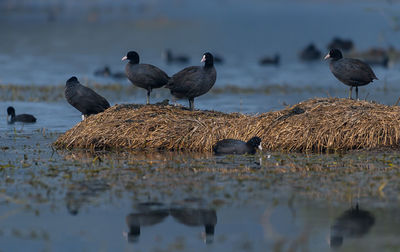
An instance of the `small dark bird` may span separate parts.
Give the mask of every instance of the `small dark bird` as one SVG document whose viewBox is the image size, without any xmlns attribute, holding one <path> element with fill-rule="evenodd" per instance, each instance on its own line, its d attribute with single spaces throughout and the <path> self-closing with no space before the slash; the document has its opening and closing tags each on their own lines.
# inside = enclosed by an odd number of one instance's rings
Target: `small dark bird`
<svg viewBox="0 0 400 252">
<path fill-rule="evenodd" d="M 101 96 L 91 89 L 80 84 L 77 78 L 74 76 L 67 80 L 65 88 L 65 96 L 69 104 L 70 104 L 82 113 L 82 121 L 88 116 L 102 112 L 111 106 L 105 98 Z"/>
<path fill-rule="evenodd" d="M 304 61 L 310 61 L 317 60 L 321 58 L 321 51 L 317 49 L 315 45 L 312 43 L 310 44 L 300 52 L 300 59 Z"/>
<path fill-rule="evenodd" d="M 163 51 L 162 56 L 168 65 L 169 64 L 174 64 L 172 63 L 183 64 L 187 63 L 191 60 L 190 59 L 188 56 L 182 55 L 177 55 L 179 56 L 174 55 L 170 49 L 167 49 Z"/>
<path fill-rule="evenodd" d="M 350 86 L 349 97 L 352 100 L 352 89 L 355 85 L 356 89 L 356 99 L 358 99 L 358 86 L 366 85 L 373 81 L 374 79 L 378 80 L 373 71 L 369 65 L 357 59 L 343 58 L 341 51 L 337 49 L 333 49 L 325 56 L 324 60 L 325 59 L 331 58 L 330 64 L 330 69 L 334 76 L 339 80 L 346 85 Z"/>
<path fill-rule="evenodd" d="M 215 154 L 254 154 L 256 153 L 256 149 L 262 150 L 261 141 L 262 140 L 258 137 L 252 137 L 248 142 L 240 141 L 242 140 L 230 139 L 226 139 L 219 141 L 213 146 L 213 150 Z"/>
<path fill-rule="evenodd" d="M 34 123 L 36 122 L 36 118 L 32 115 L 28 114 L 24 114 L 16 115 L 15 113 L 15 109 L 11 106 L 7 108 L 7 115 L 8 113 L 7 120 L 9 124 L 11 124 L 15 122 L 30 123 Z M 8 118 L 10 115 L 10 119 Z"/>
<path fill-rule="evenodd" d="M 95 77 L 96 76 L 105 77 L 110 77 L 111 75 L 111 71 L 109 66 L 105 66 L 104 68 L 99 69 L 94 72 Z"/>
<path fill-rule="evenodd" d="M 349 38 L 349 40 L 338 38 L 340 37 L 334 37 L 330 43 L 328 44 L 327 48 L 328 50 L 335 49 L 339 49 L 344 51 L 348 51 L 354 48 L 354 44 Z"/>
<path fill-rule="evenodd" d="M 150 94 L 153 88 L 159 88 L 167 84 L 169 80 L 168 75 L 163 71 L 157 67 L 149 64 L 139 64 L 139 57 L 138 53 L 134 51 L 130 51 L 127 55 L 122 58 L 122 60 L 128 60 L 130 61 L 126 64 L 125 71 L 128 78 L 135 86 L 143 88 L 147 90 L 147 104 L 150 104 Z"/>
<path fill-rule="evenodd" d="M 276 53 L 274 57 L 270 57 L 266 56 L 266 57 L 260 59 L 259 61 L 259 65 L 279 65 L 280 61 L 280 55 Z"/>
<path fill-rule="evenodd" d="M 170 89 L 172 95 L 178 99 L 185 98 L 189 99 L 189 106 L 190 110 L 194 110 L 194 98 L 202 95 L 208 92 L 213 86 L 216 80 L 216 71 L 214 66 L 213 57 L 211 53 L 205 52 L 200 62 L 204 62 L 204 66 L 193 66 L 185 68 L 172 76 L 168 83 L 165 87 Z"/>
</svg>

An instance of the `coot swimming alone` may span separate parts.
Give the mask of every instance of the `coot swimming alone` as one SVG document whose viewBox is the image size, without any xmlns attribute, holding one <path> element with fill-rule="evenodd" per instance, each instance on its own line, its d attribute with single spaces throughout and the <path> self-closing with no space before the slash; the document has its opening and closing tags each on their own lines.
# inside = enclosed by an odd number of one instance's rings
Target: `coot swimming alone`
<svg viewBox="0 0 400 252">
<path fill-rule="evenodd" d="M 15 109 L 11 106 L 7 108 L 7 121 L 11 124 L 15 122 L 30 123 L 34 123 L 36 122 L 36 118 L 32 115 L 28 114 L 24 114 L 16 115 L 15 113 Z M 8 118 L 9 116 L 10 118 L 9 120 Z"/>
<path fill-rule="evenodd" d="M 325 56 L 324 60 L 325 59 L 331 58 L 330 64 L 330 69 L 334 76 L 343 83 L 350 86 L 349 94 L 349 98 L 352 99 L 352 89 L 355 85 L 356 89 L 356 99 L 358 99 L 358 86 L 366 85 L 373 81 L 374 79 L 378 80 L 370 66 L 361 60 L 349 58 L 343 58 L 341 51 L 337 49 L 333 49 Z"/>
<path fill-rule="evenodd" d="M 82 113 L 82 119 L 90 115 L 99 113 L 105 110 L 110 107 L 109 103 L 105 98 L 101 96 L 91 89 L 80 84 L 77 78 L 74 76 L 66 81 L 65 92 L 65 96 L 69 104 L 70 104 Z"/>
<path fill-rule="evenodd" d="M 150 104 L 150 94 L 153 88 L 159 88 L 167 84 L 169 79 L 168 75 L 163 71 L 157 67 L 149 64 L 139 64 L 140 59 L 138 53 L 134 51 L 129 51 L 127 55 L 122 58 L 122 60 L 128 60 L 130 61 L 126 64 L 125 71 L 128 78 L 135 86 L 143 88 L 147 90 L 147 99 L 146 104 Z"/>
<path fill-rule="evenodd" d="M 193 66 L 185 68 L 172 76 L 168 83 L 165 87 L 170 89 L 172 95 L 178 99 L 183 98 L 187 98 L 189 101 L 189 106 L 190 110 L 194 110 L 194 98 L 202 95 L 208 92 L 213 86 L 216 80 L 216 71 L 214 67 L 213 55 L 207 52 L 203 54 L 203 56 L 200 62 L 204 62 L 204 66 Z"/>
<path fill-rule="evenodd" d="M 251 154 L 255 154 L 257 149 L 262 150 L 261 141 L 262 140 L 258 137 L 252 137 L 248 142 L 240 141 L 242 140 L 230 139 L 224 139 L 219 141 L 213 146 L 213 150 L 215 154 L 247 154 L 245 153 Z"/>
</svg>

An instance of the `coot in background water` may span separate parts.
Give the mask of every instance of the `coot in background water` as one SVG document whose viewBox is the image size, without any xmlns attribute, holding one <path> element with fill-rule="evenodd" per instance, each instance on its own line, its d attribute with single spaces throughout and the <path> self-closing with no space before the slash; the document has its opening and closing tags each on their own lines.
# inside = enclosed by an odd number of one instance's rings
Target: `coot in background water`
<svg viewBox="0 0 400 252">
<path fill-rule="evenodd" d="M 97 70 L 95 70 L 94 75 L 97 76 L 103 77 L 107 77 L 111 76 L 111 72 L 110 67 L 106 65 L 105 67 L 104 65 L 104 67 Z"/>
<path fill-rule="evenodd" d="M 261 139 L 258 137 L 253 137 L 248 142 L 240 141 L 242 140 L 230 139 L 226 139 L 219 141 L 213 146 L 213 150 L 215 154 L 255 154 L 257 149 L 262 150 L 261 143 Z"/>
<path fill-rule="evenodd" d="M 163 71 L 157 67 L 149 64 L 139 64 L 140 59 L 138 53 L 134 51 L 130 51 L 127 55 L 122 58 L 122 60 L 128 60 L 130 61 L 126 64 L 125 71 L 128 78 L 134 85 L 146 89 L 147 91 L 147 104 L 150 104 L 150 94 L 153 88 L 159 88 L 167 84 L 169 79 L 168 75 Z"/>
<path fill-rule="evenodd" d="M 277 54 L 276 53 L 274 57 L 270 57 L 268 56 L 264 57 L 259 60 L 259 65 L 279 65 L 280 63 L 280 56 L 281 55 Z"/>
<path fill-rule="evenodd" d="M 190 110 L 194 110 L 194 98 L 202 95 L 208 92 L 213 86 L 216 80 L 216 71 L 214 67 L 213 54 L 206 52 L 203 56 L 201 62 L 204 62 L 204 66 L 194 66 L 188 67 L 173 75 L 166 86 L 166 88 L 170 89 L 172 95 L 178 99 L 183 98 L 187 98 L 189 101 L 189 106 Z"/>
<path fill-rule="evenodd" d="M 331 58 L 330 64 L 330 69 L 334 76 L 343 83 L 350 86 L 349 97 L 351 100 L 352 96 L 352 89 L 355 85 L 356 89 L 356 99 L 358 99 L 358 86 L 367 85 L 375 79 L 377 80 L 377 78 L 369 65 L 357 59 L 343 58 L 341 51 L 337 49 L 333 49 L 325 56 L 324 60 L 325 59 Z"/>
<path fill-rule="evenodd" d="M 82 113 L 82 119 L 90 115 L 99 113 L 105 110 L 110 107 L 109 103 L 105 98 L 101 96 L 91 89 L 80 84 L 77 78 L 74 76 L 67 80 L 65 88 L 65 96 L 69 104 L 70 104 Z"/>
<path fill-rule="evenodd" d="M 190 59 L 188 56 L 184 55 L 174 55 L 170 49 L 165 49 L 162 54 L 162 59 L 163 57 L 167 64 L 174 64 L 172 63 L 182 64 L 189 63 Z"/>
<path fill-rule="evenodd" d="M 321 51 L 312 43 L 307 46 L 307 47 L 300 51 L 300 52 L 299 56 L 302 61 L 312 61 L 319 60 L 321 57 Z"/>
<path fill-rule="evenodd" d="M 7 114 L 8 114 L 7 119 L 8 123 L 12 124 L 12 123 L 16 122 L 29 123 L 34 123 L 36 122 L 36 118 L 32 115 L 28 114 L 24 114 L 16 115 L 15 113 L 15 109 L 11 106 L 7 108 Z M 8 118 L 9 116 L 10 118 L 9 120 Z"/>
<path fill-rule="evenodd" d="M 349 39 L 343 39 L 338 37 L 334 37 L 330 43 L 328 44 L 327 48 L 328 50 L 337 49 L 345 51 L 349 51 L 353 49 L 354 47 L 354 43 Z"/>
</svg>

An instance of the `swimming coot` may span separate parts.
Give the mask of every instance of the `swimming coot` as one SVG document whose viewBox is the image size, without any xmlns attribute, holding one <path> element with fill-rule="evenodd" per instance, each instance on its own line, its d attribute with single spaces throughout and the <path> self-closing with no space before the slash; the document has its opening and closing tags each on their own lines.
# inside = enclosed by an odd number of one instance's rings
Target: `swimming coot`
<svg viewBox="0 0 400 252">
<path fill-rule="evenodd" d="M 169 79 L 168 75 L 163 71 L 157 67 L 149 64 L 139 64 L 139 57 L 138 53 L 134 51 L 129 51 L 127 55 L 122 58 L 122 60 L 128 60 L 130 61 L 126 64 L 125 71 L 128 78 L 135 86 L 143 88 L 147 90 L 147 104 L 150 104 L 150 94 L 153 88 L 159 88 L 167 84 Z"/>
<path fill-rule="evenodd" d="M 264 57 L 259 60 L 259 65 L 279 65 L 280 61 L 280 56 L 281 55 L 277 54 L 276 53 L 274 57 L 270 57 L 268 56 Z"/>
<path fill-rule="evenodd" d="M 189 62 L 190 60 L 191 59 L 187 56 L 183 55 L 177 55 L 179 56 L 174 55 L 170 49 L 165 49 L 162 54 L 162 56 L 168 65 L 169 64 L 176 63 L 180 64 L 184 64 Z"/>
<path fill-rule="evenodd" d="M 327 48 L 328 50 L 335 49 L 339 49 L 344 51 L 348 51 L 353 49 L 354 48 L 354 44 L 352 40 L 348 39 L 343 39 L 338 37 L 334 37 L 330 43 L 328 44 Z"/>
<path fill-rule="evenodd" d="M 165 87 L 170 89 L 172 95 L 178 99 L 185 98 L 189 99 L 189 106 L 190 110 L 194 110 L 194 98 L 202 95 L 208 92 L 213 86 L 216 80 L 216 71 L 214 67 L 213 56 L 211 53 L 206 52 L 203 56 L 201 62 L 204 62 L 204 66 L 193 66 L 185 68 L 172 76 L 168 83 Z"/>
<path fill-rule="evenodd" d="M 305 48 L 301 51 L 299 56 L 302 61 L 310 61 L 319 60 L 321 57 L 321 52 L 318 48 L 317 50 L 316 46 L 312 43 Z"/>
<path fill-rule="evenodd" d="M 258 137 L 252 137 L 248 142 L 240 141 L 242 140 L 230 139 L 226 139 L 219 141 L 213 146 L 213 150 L 215 154 L 246 154 L 246 153 L 250 154 L 254 154 L 256 153 L 256 149 L 262 150 L 261 141 L 262 140 Z"/>
<path fill-rule="evenodd" d="M 104 65 L 104 67 L 97 70 L 95 70 L 94 75 L 97 76 L 103 77 L 107 77 L 111 76 L 111 72 L 110 67 L 106 65 L 105 67 Z"/>
<path fill-rule="evenodd" d="M 77 78 L 74 76 L 67 80 L 65 88 L 65 96 L 69 104 L 70 104 L 82 113 L 82 119 L 90 115 L 99 113 L 105 110 L 110 107 L 109 103 L 105 98 L 101 96 L 91 89 L 80 84 Z"/>
<path fill-rule="evenodd" d="M 29 123 L 34 123 L 36 122 L 36 118 L 32 115 L 28 114 L 24 114 L 16 115 L 15 113 L 15 109 L 11 106 L 7 108 L 7 115 L 8 113 L 7 119 L 8 123 L 12 124 L 12 123 L 16 122 Z M 11 118 L 8 118 L 9 117 Z"/>
<path fill-rule="evenodd" d="M 350 86 L 349 97 L 351 100 L 352 96 L 352 89 L 355 85 L 356 89 L 356 99 L 358 99 L 358 86 L 366 85 L 373 81 L 374 79 L 378 80 L 373 71 L 369 65 L 357 59 L 343 58 L 341 51 L 337 49 L 333 49 L 325 56 L 324 60 L 325 59 L 331 58 L 330 65 L 330 69 L 334 76 L 343 83 Z"/>
</svg>

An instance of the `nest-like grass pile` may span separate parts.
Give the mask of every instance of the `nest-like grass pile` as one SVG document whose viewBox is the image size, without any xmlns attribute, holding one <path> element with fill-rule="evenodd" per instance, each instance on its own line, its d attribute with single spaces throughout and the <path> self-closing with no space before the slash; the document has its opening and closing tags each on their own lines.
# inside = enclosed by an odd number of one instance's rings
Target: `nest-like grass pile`
<svg viewBox="0 0 400 252">
<path fill-rule="evenodd" d="M 255 135 L 261 137 L 263 148 L 276 151 L 292 151 L 309 152 L 340 151 L 354 149 L 369 149 L 385 147 L 398 148 L 400 137 L 400 106 L 388 106 L 369 102 L 335 98 L 320 98 L 308 100 L 279 111 L 265 113 L 258 115 L 247 115 L 236 113 L 224 113 L 212 111 L 189 111 L 180 107 L 153 105 L 115 105 L 104 112 L 87 118 L 58 138 L 54 145 L 58 148 L 115 149 L 157 150 L 177 150 L 209 152 L 217 141 L 227 138 L 239 139 L 246 141 Z"/>
</svg>

